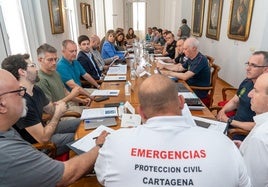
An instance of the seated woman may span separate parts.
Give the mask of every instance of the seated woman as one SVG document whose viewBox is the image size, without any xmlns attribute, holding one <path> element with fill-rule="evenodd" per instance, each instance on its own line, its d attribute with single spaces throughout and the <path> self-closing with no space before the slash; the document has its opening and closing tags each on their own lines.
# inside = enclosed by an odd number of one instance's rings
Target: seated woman
<svg viewBox="0 0 268 187">
<path fill-rule="evenodd" d="M 131 45 L 134 41 L 134 39 L 139 40 L 139 39 L 134 33 L 134 32 L 133 28 L 129 28 L 128 31 L 127 36 L 126 34 L 127 43 Z"/>
<path fill-rule="evenodd" d="M 115 37 L 115 46 L 116 50 L 121 51 L 125 51 L 126 49 L 126 45 L 125 36 L 123 32 L 118 32 Z"/>
<path fill-rule="evenodd" d="M 101 55 L 104 60 L 108 58 L 112 58 L 119 57 L 120 60 L 124 60 L 125 59 L 124 56 L 124 52 L 120 51 L 117 51 L 115 48 L 115 43 L 114 45 L 115 39 L 115 34 L 114 30 L 108 30 L 105 37 L 105 42 L 103 44 L 101 52 Z"/>
</svg>

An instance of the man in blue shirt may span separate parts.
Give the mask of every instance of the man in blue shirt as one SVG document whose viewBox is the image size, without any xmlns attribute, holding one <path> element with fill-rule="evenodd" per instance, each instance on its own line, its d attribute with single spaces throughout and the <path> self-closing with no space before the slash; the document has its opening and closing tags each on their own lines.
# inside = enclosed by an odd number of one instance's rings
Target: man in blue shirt
<svg viewBox="0 0 268 187">
<path fill-rule="evenodd" d="M 60 74 L 62 80 L 69 91 L 75 87 L 80 86 L 81 88 L 81 84 L 80 77 L 82 77 L 94 86 L 99 89 L 100 85 L 87 73 L 81 65 L 76 59 L 77 51 L 77 46 L 74 41 L 70 40 L 64 40 L 62 43 L 62 57 L 58 62 L 56 71 Z M 81 94 L 85 95 L 89 97 L 90 96 L 88 92 L 86 90 L 82 89 L 81 90 Z"/>
</svg>

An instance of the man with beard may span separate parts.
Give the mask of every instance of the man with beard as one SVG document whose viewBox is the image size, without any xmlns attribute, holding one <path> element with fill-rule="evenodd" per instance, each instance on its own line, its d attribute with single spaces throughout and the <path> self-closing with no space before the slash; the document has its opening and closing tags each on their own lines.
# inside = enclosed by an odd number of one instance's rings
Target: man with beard
<svg viewBox="0 0 268 187">
<path fill-rule="evenodd" d="M 26 88 L 19 85 L 19 83 L 13 75 L 5 70 L 0 69 L 0 151 L 0 186 L 10 186 L 8 187 L 21 186 L 33 187 L 40 186 L 67 186 L 80 178 L 84 174 L 92 168 L 98 154 L 101 144 L 103 144 L 107 133 L 103 132 L 96 140 L 96 145 L 89 151 L 65 162 L 54 160 L 37 150 L 30 144 L 22 139 L 18 133 L 12 128 L 13 124 L 21 117 L 25 116 L 27 111 L 26 112 L 25 99 L 21 98 L 25 95 Z"/>
<path fill-rule="evenodd" d="M 92 35 L 90 38 L 90 51 L 93 56 L 95 60 L 98 65 L 99 69 L 104 73 L 109 70 L 109 63 L 110 65 L 112 61 L 119 59 L 119 57 L 117 56 L 110 58 L 104 59 L 102 58 L 99 50 L 100 48 L 100 38 L 96 35 Z"/>
<path fill-rule="evenodd" d="M 60 117 L 66 112 L 67 106 L 65 102 L 61 101 L 53 103 L 48 100 L 42 90 L 34 84 L 39 81 L 38 72 L 35 63 L 32 63 L 29 59 L 29 54 L 19 55 L 12 55 L 3 60 L 2 64 L 2 68 L 12 73 L 17 79 L 20 83 L 20 85 L 26 88 L 26 93 L 24 96 L 27 102 L 28 111 L 26 116 L 17 121 L 14 127 L 20 134 L 22 138 L 31 143 L 46 143 L 50 141 L 56 144 L 57 150 L 56 154 L 60 155 L 69 151 L 69 149 L 66 144 L 74 140 L 74 134 L 80 122 L 80 119 L 76 119 L 60 121 Z M 45 112 L 52 115 L 52 119 L 46 124 L 42 121 L 42 116 L 43 112 Z"/>
<path fill-rule="evenodd" d="M 64 101 L 64 102 L 68 103 L 68 109 L 69 111 L 73 111 L 81 113 L 84 107 L 85 106 L 77 106 L 80 104 L 88 106 L 89 105 L 91 100 L 88 98 L 81 98 L 76 96 L 79 95 L 80 91 L 81 88 L 77 86 L 70 92 L 66 89 L 59 75 L 56 70 L 57 59 L 57 51 L 54 47 L 50 45 L 45 43 L 38 47 L 37 52 L 38 60 L 40 67 L 38 74 L 40 79 L 41 80 L 35 84 L 40 87 L 45 94 L 48 99 L 52 102 L 56 102 L 60 100 Z"/>
<path fill-rule="evenodd" d="M 102 76 L 102 73 L 97 64 L 93 56 L 90 52 L 90 41 L 88 36 L 84 35 L 80 35 L 78 38 L 78 43 L 80 50 L 78 54 L 77 59 L 83 67 L 87 73 L 91 75 L 91 77 L 95 79 L 96 80 L 100 80 Z"/>
</svg>

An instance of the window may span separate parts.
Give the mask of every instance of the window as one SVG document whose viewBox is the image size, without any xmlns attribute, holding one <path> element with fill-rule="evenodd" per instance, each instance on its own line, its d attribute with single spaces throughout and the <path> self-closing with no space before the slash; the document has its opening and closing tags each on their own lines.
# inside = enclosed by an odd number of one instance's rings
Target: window
<svg viewBox="0 0 268 187">
<path fill-rule="evenodd" d="M 23 18 L 22 9 L 20 2 L 20 0 L 0 0 L 0 5 L 2 9 L 3 19 L 8 36 L 4 41 L 9 43 L 5 44 L 5 46 L 10 46 L 10 48 L 11 54 L 24 53 L 30 53 L 30 50 L 27 36 L 25 27 L 25 23 Z"/>
<path fill-rule="evenodd" d="M 133 2 L 133 28 L 135 32 L 140 38 L 144 38 L 145 36 L 145 18 L 146 14 L 145 13 L 145 9 L 146 3 L 144 2 Z"/>
</svg>

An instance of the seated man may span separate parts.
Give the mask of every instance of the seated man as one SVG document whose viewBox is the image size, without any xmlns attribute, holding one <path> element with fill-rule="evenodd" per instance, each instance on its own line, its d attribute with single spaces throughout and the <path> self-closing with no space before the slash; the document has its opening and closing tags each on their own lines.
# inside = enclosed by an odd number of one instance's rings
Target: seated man
<svg viewBox="0 0 268 187">
<path fill-rule="evenodd" d="M 67 103 L 68 103 L 69 109 L 71 111 L 73 111 L 81 113 L 83 108 L 83 107 L 78 106 L 79 103 L 83 105 L 89 106 L 90 104 L 90 100 L 89 98 L 81 99 L 80 97 L 76 97 L 78 96 L 80 91 L 80 87 L 76 87 L 70 92 L 66 89 L 59 75 L 56 71 L 57 55 L 57 51 L 54 47 L 49 45 L 50 44 L 44 44 L 40 46 L 39 46 L 37 50 L 38 62 L 39 60 L 40 68 L 38 72 L 38 73 L 40 80 L 40 81 L 36 83 L 42 90 L 45 94 L 49 101 L 54 102 L 61 100 Z"/>
<path fill-rule="evenodd" d="M 188 58 L 186 62 L 181 65 L 182 64 L 178 64 L 176 67 L 178 68 L 174 71 L 161 71 L 162 74 L 169 76 L 175 77 L 182 80 L 186 81 L 189 86 L 209 86 L 210 84 L 210 80 L 211 74 L 210 69 L 207 58 L 202 54 L 198 51 L 199 42 L 197 39 L 193 38 L 188 38 L 184 43 L 183 47 L 185 56 Z M 208 91 L 194 90 L 194 91 L 199 98 L 206 104 L 205 100 L 208 98 Z M 160 65 L 159 68 L 163 68 Z"/>
<path fill-rule="evenodd" d="M 174 34 L 172 32 L 168 32 L 165 38 L 166 40 L 165 47 L 162 52 L 163 57 L 164 56 L 167 56 L 171 58 L 172 59 L 174 59 L 175 55 L 176 41 L 174 38 Z"/>
<path fill-rule="evenodd" d="M 24 55 L 12 55 L 4 59 L 2 63 L 2 68 L 9 71 L 16 77 L 20 84 L 26 88 L 26 92 L 24 96 L 25 97 L 28 110 L 26 116 L 17 121 L 14 127 L 20 134 L 22 138 L 31 143 L 46 143 L 50 141 L 56 144 L 57 150 L 57 155 L 60 155 L 69 151 L 67 144 L 74 140 L 74 134 L 77 128 L 80 123 L 80 119 L 76 119 L 60 121 L 60 117 L 65 113 L 67 108 L 66 103 L 62 101 L 52 104 L 46 97 L 42 90 L 34 84 L 39 80 L 36 64 L 32 63 L 29 59 L 29 54 Z M 42 120 L 42 116 L 43 112 L 45 112 L 52 115 L 52 119 L 46 125 Z"/>
<path fill-rule="evenodd" d="M 75 43 L 71 40 L 64 40 L 62 43 L 62 58 L 58 61 L 56 69 L 60 76 L 67 89 L 67 90 L 71 90 L 77 86 L 81 87 L 81 84 L 80 77 L 82 77 L 99 90 L 100 86 L 84 69 L 81 65 L 76 59 L 77 51 L 77 47 Z M 84 95 L 89 97 L 90 95 L 91 94 L 84 89 L 82 87 L 79 92 Z"/>
<path fill-rule="evenodd" d="M 251 110 L 250 98 L 249 98 L 248 94 L 253 88 L 257 78 L 265 72 L 268 72 L 268 53 L 264 51 L 258 51 L 253 53 L 249 60 L 246 64 L 246 68 L 247 74 L 246 78 L 240 85 L 236 95 L 227 103 L 224 106 L 219 112 L 217 116 L 218 120 L 229 123 L 231 127 L 237 127 L 249 131 L 253 128 L 255 124 L 253 120 L 253 116 L 255 115 L 255 112 Z M 232 111 L 236 110 L 235 116 L 228 118 L 226 113 Z M 235 139 L 242 140 L 246 137 L 242 135 L 238 135 L 233 138 Z"/>
<path fill-rule="evenodd" d="M 175 83 L 165 76 L 157 74 L 155 74 L 145 80 L 140 86 L 138 94 L 140 103 L 140 114 L 144 123 L 136 128 L 120 129 L 107 136 L 104 146 L 100 149 L 98 157 L 95 164 L 95 169 L 99 182 L 105 186 L 125 186 L 132 187 L 136 186 L 140 187 L 145 186 L 164 186 L 172 184 L 172 186 L 180 186 L 181 183 L 187 186 L 225 186 L 223 187 L 239 186 L 243 187 L 250 186 L 250 181 L 241 155 L 233 142 L 222 133 L 191 125 L 187 122 L 189 117 L 187 116 L 182 116 L 182 110 L 184 106 L 184 101 L 183 96 L 178 96 L 177 87 Z"/>
<path fill-rule="evenodd" d="M 254 85 L 254 89 L 251 90 L 248 95 L 251 99 L 251 109 L 256 112 L 256 116 L 254 116 L 254 120 L 256 124 L 253 128 L 249 134 L 242 143 L 240 147 L 240 150 L 243 157 L 253 186 L 260 187 L 268 186 L 268 165 L 267 161 L 268 153 L 268 136 L 267 138 L 268 130 L 268 104 L 267 106 L 268 100 L 268 73 L 263 73 L 265 74 L 260 75 L 256 81 Z"/>
<path fill-rule="evenodd" d="M 109 69 L 109 65 L 113 60 L 117 60 L 119 57 L 117 56 L 105 59 L 102 58 L 100 52 L 99 53 L 100 43 L 100 38 L 96 35 L 92 35 L 90 38 L 90 51 L 94 58 L 97 63 L 100 70 L 105 73 Z"/>
<path fill-rule="evenodd" d="M 95 80 L 100 80 L 102 76 L 102 72 L 101 71 L 96 63 L 94 58 L 90 51 L 90 41 L 87 35 L 80 35 L 78 38 L 78 43 L 80 50 L 78 54 L 77 59 L 83 67 L 87 73 L 91 75 Z"/>
<path fill-rule="evenodd" d="M 67 186 L 79 179 L 87 172 L 91 170 L 95 162 L 101 144 L 103 144 L 107 133 L 103 132 L 96 140 L 96 146 L 89 151 L 65 162 L 61 162 L 50 158 L 46 155 L 37 150 L 30 144 L 21 138 L 19 134 L 12 128 L 13 124 L 21 117 L 25 116 L 27 112 L 26 108 L 25 101 L 22 97 L 25 93 L 25 89 L 19 85 L 19 83 L 12 74 L 2 69 L 0 71 L 0 124 L 0 166 L 0 186 L 46 186 L 50 187 L 59 186 Z"/>
<path fill-rule="evenodd" d="M 167 59 L 162 61 L 169 63 L 174 63 L 174 65 L 166 64 L 162 64 L 159 62 L 157 63 L 157 67 L 160 69 L 165 69 L 173 71 L 178 71 L 181 65 L 178 64 L 183 64 L 187 59 L 184 54 L 183 51 L 183 46 L 185 39 L 180 39 L 176 42 L 175 57 L 174 59 Z"/>
</svg>

